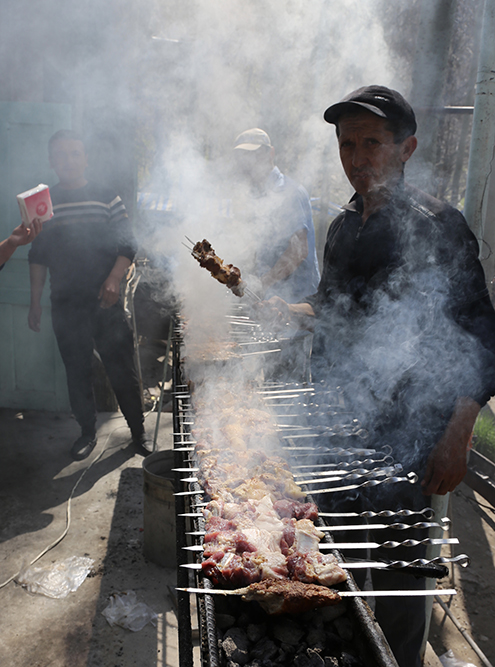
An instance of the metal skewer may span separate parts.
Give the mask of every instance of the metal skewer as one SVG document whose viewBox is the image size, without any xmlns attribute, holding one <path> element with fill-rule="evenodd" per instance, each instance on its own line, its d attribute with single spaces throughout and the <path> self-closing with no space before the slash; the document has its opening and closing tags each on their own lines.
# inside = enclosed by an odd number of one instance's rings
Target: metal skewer
<svg viewBox="0 0 495 667">
<path fill-rule="evenodd" d="M 362 466 L 371 465 L 375 465 L 378 463 L 384 463 L 388 466 L 392 465 L 394 461 L 392 457 L 386 457 L 382 459 L 371 459 L 355 460 L 351 462 L 340 461 L 334 463 L 312 464 L 308 464 L 296 466 L 291 466 L 291 470 L 303 470 L 303 472 L 294 472 L 293 474 L 294 478 L 305 476 L 319 477 L 333 474 L 333 468 L 337 473 L 340 469 L 342 470 L 358 468 Z M 305 470 L 308 469 L 314 469 L 316 468 L 322 468 L 322 470 Z"/>
<path fill-rule="evenodd" d="M 421 590 L 413 589 L 411 590 L 380 590 L 358 591 L 334 591 L 341 597 L 414 597 L 438 595 L 440 596 L 449 595 L 456 595 L 456 589 Z M 244 596 L 250 592 L 249 588 L 233 589 L 235 590 L 192 588 L 177 588 L 175 590 L 190 593 L 211 595 L 238 596 Z"/>
<path fill-rule="evenodd" d="M 338 567 L 345 569 L 400 569 L 412 567 L 447 564 L 454 563 L 464 568 L 468 567 L 470 563 L 470 558 L 464 553 L 454 557 L 437 557 L 429 560 L 422 558 L 415 559 L 411 561 L 398 560 L 394 561 L 361 561 L 349 562 L 345 561 L 337 563 Z M 184 563 L 180 567 L 197 571 L 201 571 L 202 567 L 201 563 Z"/>
<path fill-rule="evenodd" d="M 395 516 L 405 516 L 422 515 L 431 520 L 434 517 L 435 513 L 432 508 L 426 507 L 421 510 L 415 511 L 406 509 L 402 509 L 397 511 L 387 510 L 383 510 L 378 512 L 368 511 L 364 511 L 359 513 L 351 512 L 338 512 L 334 513 L 330 512 L 319 512 L 319 517 L 338 518 L 356 517 L 363 518 L 389 518 Z"/>
<path fill-rule="evenodd" d="M 435 546 L 449 544 L 459 544 L 458 538 L 426 538 L 422 540 L 416 540 L 410 539 L 399 542 L 390 540 L 382 543 L 372 542 L 330 542 L 321 542 L 317 545 L 320 551 L 354 549 L 372 549 L 383 548 L 390 549 L 400 547 L 415 547 L 421 545 L 426 545 Z M 201 544 L 182 547 L 184 550 L 196 552 L 200 552 L 204 551 L 204 545 Z"/>
<path fill-rule="evenodd" d="M 398 465 L 392 467 L 376 468 L 372 470 L 364 469 L 356 469 L 351 472 L 342 474 L 342 471 L 333 471 L 333 473 L 326 473 L 333 476 L 320 479 L 314 479 L 296 480 L 298 485 L 307 484 L 317 484 L 340 481 L 347 480 L 356 480 L 365 477 L 372 479 L 377 479 L 384 476 L 390 476 L 401 472 L 402 466 Z M 201 481 L 196 477 L 190 477 L 179 480 L 182 482 L 187 482 L 191 483 Z M 318 488 L 313 490 L 317 492 Z"/>
<path fill-rule="evenodd" d="M 399 463 L 394 466 L 390 466 L 381 468 L 375 468 L 370 470 L 366 469 L 354 469 L 349 472 L 341 471 L 337 470 L 325 473 L 329 476 L 320 479 L 318 478 L 312 478 L 301 480 L 295 480 L 299 485 L 306 484 L 304 485 L 317 484 L 346 480 L 355 480 L 363 477 L 367 477 L 371 479 L 402 473 L 402 467 Z M 317 488 L 313 490 L 317 493 Z"/>
<path fill-rule="evenodd" d="M 356 524 L 337 526 L 321 526 L 317 529 L 324 532 L 361 531 L 391 529 L 396 530 L 419 529 L 441 528 L 444 531 L 448 531 L 450 524 L 450 520 L 446 518 L 447 524 L 440 524 L 436 522 L 418 522 L 414 524 L 397 523 L 387 524 Z M 201 531 L 192 531 L 185 534 L 193 536 L 204 536 L 207 532 L 203 530 Z"/>
<path fill-rule="evenodd" d="M 318 457 L 325 456 L 371 456 L 377 453 L 377 450 L 373 449 L 344 448 L 338 447 L 327 448 L 319 446 L 282 446 L 283 450 L 294 454 L 298 456 L 298 452 L 306 452 L 317 453 Z M 292 438 L 294 436 L 287 436 L 288 438 Z"/>
<path fill-rule="evenodd" d="M 375 486 L 382 484 L 386 484 L 403 482 L 407 482 L 412 484 L 418 482 L 418 477 L 415 473 L 409 472 L 406 477 L 402 477 L 394 476 L 383 479 L 371 479 L 359 484 L 353 484 L 349 485 L 323 489 L 317 489 L 312 492 L 316 494 L 331 493 Z M 176 496 L 201 495 L 206 494 L 202 489 L 197 491 L 188 491 L 180 492 L 173 494 Z M 192 449 L 176 449 L 173 451 L 192 451 Z"/>
</svg>

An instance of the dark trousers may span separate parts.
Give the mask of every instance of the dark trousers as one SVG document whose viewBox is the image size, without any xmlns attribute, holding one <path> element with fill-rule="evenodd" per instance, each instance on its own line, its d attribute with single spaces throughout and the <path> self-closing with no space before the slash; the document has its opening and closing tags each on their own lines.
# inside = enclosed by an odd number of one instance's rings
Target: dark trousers
<svg viewBox="0 0 495 667">
<path fill-rule="evenodd" d="M 419 597 L 375 597 L 375 616 L 400 667 L 421 667 L 420 655 L 426 620 L 425 596 Z M 403 482 L 398 484 L 373 487 L 356 494 L 355 500 L 339 499 L 337 494 L 315 497 L 321 510 L 336 512 L 353 512 L 407 509 L 419 511 L 428 506 L 432 498 L 423 496 L 419 482 L 413 485 Z M 368 541 L 382 543 L 389 541 L 401 542 L 408 539 L 421 540 L 428 536 L 428 531 L 415 529 L 400 530 L 386 529 L 385 530 L 344 531 L 334 533 L 335 541 Z M 371 569 L 370 573 L 374 590 L 394 590 L 425 589 L 426 581 L 424 577 L 416 577 L 399 570 L 387 570 Z M 417 558 L 424 558 L 426 554 L 426 545 L 419 545 L 414 547 L 378 548 L 370 551 L 371 560 L 394 561 L 398 560 L 411 561 Z M 369 519 L 369 523 L 414 523 L 425 519 L 421 516 L 413 516 L 406 519 L 399 517 Z M 367 559 L 367 552 L 363 550 L 346 550 L 343 557 L 361 560 Z M 360 589 L 365 585 L 366 570 L 352 570 L 353 577 Z M 331 520 L 336 523 L 349 523 L 349 519 Z M 362 524 L 365 520 L 361 519 L 352 522 Z"/>
<path fill-rule="evenodd" d="M 52 303 L 52 323 L 58 345 L 66 370 L 70 402 L 73 413 L 84 435 L 91 435 L 95 433 L 96 423 L 96 410 L 92 380 L 92 371 L 93 349 L 98 351 L 123 414 L 133 435 L 138 435 L 142 432 L 144 420 L 138 379 L 135 367 L 133 335 L 127 322 L 122 304 L 119 302 L 109 309 L 102 309 L 96 300 L 91 303 Z"/>
</svg>

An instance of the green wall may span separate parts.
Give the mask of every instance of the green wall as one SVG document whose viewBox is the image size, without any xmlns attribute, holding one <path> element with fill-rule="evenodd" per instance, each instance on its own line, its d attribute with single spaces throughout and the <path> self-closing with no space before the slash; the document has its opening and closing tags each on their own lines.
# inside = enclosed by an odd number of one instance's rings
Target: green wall
<svg viewBox="0 0 495 667">
<path fill-rule="evenodd" d="M 0 273 L 0 407 L 23 409 L 69 410 L 65 373 L 52 330 L 51 324 L 48 280 L 44 291 L 41 333 L 34 333 L 28 328 L 27 319 L 30 295 L 29 284 L 29 271 L 27 259 L 29 245 L 18 249 Z M 59 129 L 71 127 L 71 105 L 0 102 L 0 240 L 5 239 L 20 222 L 16 194 L 42 183 L 54 185 L 55 177 L 48 164 L 47 143 L 50 136 Z"/>
</svg>

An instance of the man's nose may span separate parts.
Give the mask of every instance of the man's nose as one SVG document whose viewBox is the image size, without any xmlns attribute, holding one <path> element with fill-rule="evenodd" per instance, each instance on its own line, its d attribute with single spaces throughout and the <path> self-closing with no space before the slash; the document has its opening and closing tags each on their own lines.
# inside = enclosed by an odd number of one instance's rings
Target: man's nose
<svg viewBox="0 0 495 667">
<path fill-rule="evenodd" d="M 362 146 L 357 145 L 354 149 L 352 156 L 352 165 L 357 168 L 365 166 L 368 162 L 368 158 L 366 150 Z"/>
</svg>

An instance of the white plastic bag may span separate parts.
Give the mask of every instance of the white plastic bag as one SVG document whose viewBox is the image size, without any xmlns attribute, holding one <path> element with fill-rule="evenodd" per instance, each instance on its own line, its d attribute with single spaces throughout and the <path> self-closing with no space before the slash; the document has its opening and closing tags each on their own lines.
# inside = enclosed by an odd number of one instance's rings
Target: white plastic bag
<svg viewBox="0 0 495 667">
<path fill-rule="evenodd" d="M 443 666 L 444 667 L 477 667 L 472 663 L 468 663 L 464 661 L 457 658 L 451 648 L 441 656 L 438 657 Z"/>
<path fill-rule="evenodd" d="M 139 631 L 150 621 L 155 626 L 157 615 L 149 606 L 144 603 L 138 602 L 135 591 L 128 591 L 121 593 L 113 593 L 110 597 L 109 605 L 101 612 L 111 626 L 117 625 L 123 628 L 134 632 Z"/>
<path fill-rule="evenodd" d="M 76 591 L 83 582 L 89 573 L 94 563 L 93 559 L 86 557 L 81 557 L 73 556 L 64 560 L 42 566 L 33 566 L 22 569 L 16 581 L 32 593 L 41 594 L 51 598 L 59 599 L 64 598 L 71 592 Z"/>
</svg>

